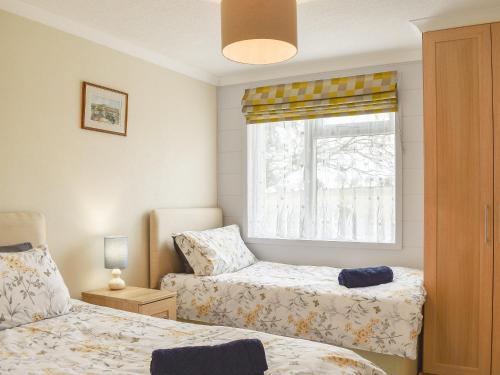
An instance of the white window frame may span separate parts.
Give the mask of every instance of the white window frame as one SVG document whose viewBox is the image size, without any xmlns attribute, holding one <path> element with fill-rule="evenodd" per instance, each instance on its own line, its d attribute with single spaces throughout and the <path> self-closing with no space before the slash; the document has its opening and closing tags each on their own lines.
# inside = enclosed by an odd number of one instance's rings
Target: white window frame
<svg viewBox="0 0 500 375">
<path fill-rule="evenodd" d="M 389 243 L 358 242 L 346 241 L 324 240 L 296 239 L 286 239 L 251 237 L 248 236 L 248 223 L 249 219 L 248 210 L 248 187 L 249 175 L 248 177 L 249 165 L 248 145 L 250 139 L 249 135 L 250 129 L 247 128 L 243 145 L 243 173 L 244 197 L 243 220 L 243 226 L 242 230 L 246 243 L 252 244 L 275 245 L 273 246 L 322 247 L 352 249 L 395 250 L 402 250 L 403 215 L 403 159 L 402 136 L 401 128 L 402 122 L 399 112 L 395 112 L 395 155 L 396 161 L 395 165 L 396 187 L 396 193 L 395 206 L 396 214 L 395 243 Z"/>
</svg>

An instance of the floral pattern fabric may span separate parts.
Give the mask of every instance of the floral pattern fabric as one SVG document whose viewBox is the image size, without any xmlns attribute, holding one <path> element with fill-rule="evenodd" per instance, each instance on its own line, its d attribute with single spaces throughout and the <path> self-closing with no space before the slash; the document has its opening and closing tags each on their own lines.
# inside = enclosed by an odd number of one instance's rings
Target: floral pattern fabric
<svg viewBox="0 0 500 375">
<path fill-rule="evenodd" d="M 208 276 L 237 271 L 250 265 L 254 264 L 257 260 L 250 250 L 246 246 L 241 237 L 238 225 L 231 225 L 225 227 L 201 231 L 189 231 L 183 232 L 175 236 L 175 241 L 182 252 L 193 269 L 195 275 L 202 276 Z"/>
<path fill-rule="evenodd" d="M 0 331 L 20 325 L 56 316 L 67 313 L 71 305 L 69 292 L 57 267 L 50 255 L 47 246 L 26 251 L 14 253 L 0 253 Z"/>
<path fill-rule="evenodd" d="M 276 336 L 252 331 L 223 327 L 215 327 L 189 324 L 121 311 L 75 301 L 70 314 L 5 330 L 0 332 L 0 374 L 33 374 L 54 375 L 149 374 L 149 369 L 152 351 L 156 349 L 202 345 L 213 345 L 244 338 L 257 338 L 263 342 L 269 367 L 267 375 L 384 375 L 383 371 L 350 350 L 313 342 Z"/>
<path fill-rule="evenodd" d="M 184 274 L 168 274 L 162 280 L 162 289 L 177 289 L 177 316 L 182 319 L 235 327 L 247 328 L 290 337 L 297 337 L 352 348 L 416 359 L 418 338 L 422 325 L 422 308 L 425 298 L 425 291 L 423 287 L 423 275 L 421 271 L 407 268 L 393 267 L 394 281 L 390 283 L 366 288 L 349 289 L 338 284 L 339 269 L 330 267 L 296 266 L 262 261 L 234 273 L 208 277 L 200 277 Z"/>
</svg>

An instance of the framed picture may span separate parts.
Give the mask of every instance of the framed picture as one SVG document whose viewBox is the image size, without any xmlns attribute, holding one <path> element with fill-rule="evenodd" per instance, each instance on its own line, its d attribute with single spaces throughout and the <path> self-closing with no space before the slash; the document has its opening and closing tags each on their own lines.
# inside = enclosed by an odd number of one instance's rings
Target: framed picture
<svg viewBox="0 0 500 375">
<path fill-rule="evenodd" d="M 127 135 L 128 98 L 128 94 L 123 92 L 94 84 L 87 82 L 83 82 L 82 89 L 82 107 L 81 128 L 84 129 L 125 136 Z"/>
</svg>

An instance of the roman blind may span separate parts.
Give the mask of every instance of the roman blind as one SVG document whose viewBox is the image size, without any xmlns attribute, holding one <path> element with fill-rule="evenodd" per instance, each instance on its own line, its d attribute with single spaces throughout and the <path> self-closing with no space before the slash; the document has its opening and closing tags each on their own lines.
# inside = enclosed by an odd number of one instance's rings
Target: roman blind
<svg viewBox="0 0 500 375">
<path fill-rule="evenodd" d="M 266 123 L 282 121 L 290 121 L 339 116 L 345 116 L 386 112 L 396 112 L 398 107 L 397 92 L 397 71 L 392 71 L 304 82 L 299 82 L 247 89 L 242 100 L 243 111 L 247 124 Z"/>
</svg>

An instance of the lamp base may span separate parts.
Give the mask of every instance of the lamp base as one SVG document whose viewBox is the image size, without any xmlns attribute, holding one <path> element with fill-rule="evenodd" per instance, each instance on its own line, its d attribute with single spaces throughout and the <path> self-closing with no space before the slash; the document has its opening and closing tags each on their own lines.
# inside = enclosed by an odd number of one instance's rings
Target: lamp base
<svg viewBox="0 0 500 375">
<path fill-rule="evenodd" d="M 121 275 L 121 270 L 119 269 L 113 269 L 112 272 L 112 279 L 109 281 L 108 286 L 110 290 L 120 290 L 125 288 L 126 286 L 125 281 L 120 277 Z"/>
</svg>

